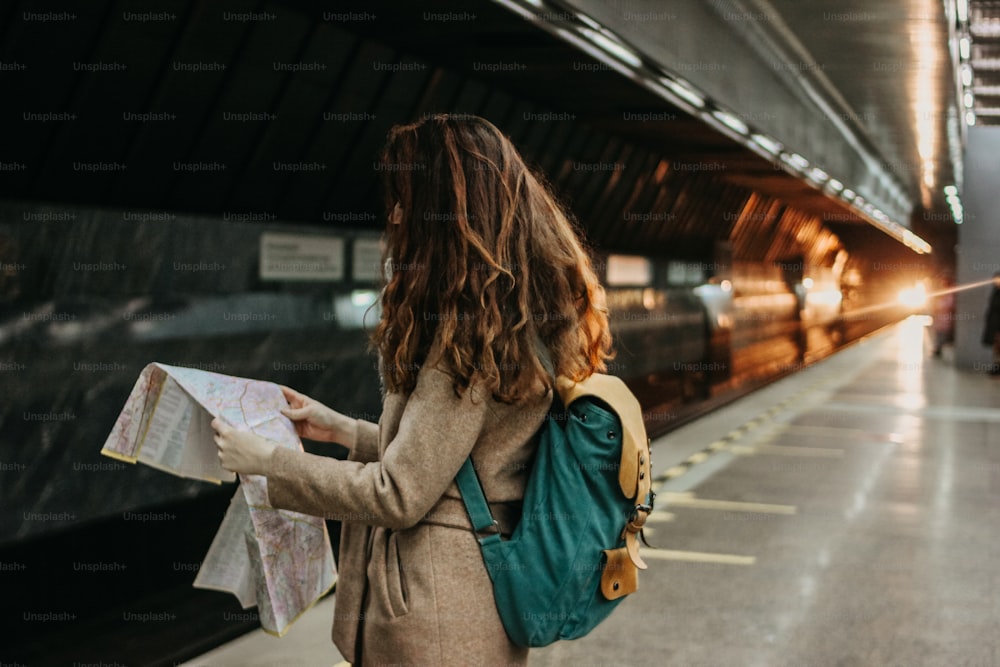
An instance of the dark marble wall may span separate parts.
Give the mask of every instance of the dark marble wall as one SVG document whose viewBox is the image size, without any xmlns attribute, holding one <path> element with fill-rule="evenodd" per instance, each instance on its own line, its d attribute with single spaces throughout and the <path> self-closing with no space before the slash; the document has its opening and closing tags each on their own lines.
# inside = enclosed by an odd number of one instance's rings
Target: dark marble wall
<svg viewBox="0 0 1000 667">
<path fill-rule="evenodd" d="M 355 280 L 351 259 L 355 242 L 372 243 L 374 232 L 165 213 L 8 202 L 0 203 L 0 545 L 214 491 L 214 485 L 177 478 L 145 466 L 120 463 L 98 453 L 143 366 L 156 361 L 288 384 L 355 416 L 376 420 L 380 409 L 378 378 L 360 321 L 373 294 L 373 280 Z M 259 277 L 260 237 L 265 231 L 342 238 L 344 243 L 344 279 L 317 281 L 266 280 Z M 311 450 L 337 454 L 333 445 L 310 445 Z"/>
</svg>

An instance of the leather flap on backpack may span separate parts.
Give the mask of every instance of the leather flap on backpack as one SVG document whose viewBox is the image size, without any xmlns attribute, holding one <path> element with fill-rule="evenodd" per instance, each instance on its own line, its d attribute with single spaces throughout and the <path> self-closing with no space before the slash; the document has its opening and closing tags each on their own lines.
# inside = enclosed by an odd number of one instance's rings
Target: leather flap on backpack
<svg viewBox="0 0 1000 667">
<path fill-rule="evenodd" d="M 601 580 L 601 592 L 607 600 L 614 600 L 636 591 L 638 587 L 638 570 L 633 563 L 626 547 L 604 551 L 606 558 Z"/>
<path fill-rule="evenodd" d="M 650 486 L 651 479 L 648 443 L 640 404 L 622 380 L 614 376 L 596 373 L 581 382 L 575 382 L 563 376 L 557 378 L 556 388 L 565 406 L 569 406 L 575 400 L 583 396 L 593 396 L 602 400 L 617 413 L 623 429 L 621 458 L 619 470 L 619 482 L 622 493 L 627 498 L 645 502 Z"/>
</svg>

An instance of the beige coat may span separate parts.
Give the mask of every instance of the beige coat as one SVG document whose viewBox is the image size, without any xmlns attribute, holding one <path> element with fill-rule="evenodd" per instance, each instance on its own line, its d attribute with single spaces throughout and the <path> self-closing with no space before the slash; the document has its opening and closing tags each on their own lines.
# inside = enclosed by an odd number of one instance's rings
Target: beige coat
<svg viewBox="0 0 1000 667">
<path fill-rule="evenodd" d="M 534 436 L 550 407 L 551 397 L 539 384 L 535 397 L 515 405 L 501 404 L 473 389 L 456 398 L 450 376 L 425 364 L 411 395 L 388 394 L 379 425 L 359 420 L 356 443 L 347 462 L 279 448 L 274 452 L 267 475 L 269 499 L 273 506 L 343 521 L 332 637 L 343 656 L 356 665 L 524 665 L 528 651 L 511 644 L 496 612 L 492 586 L 453 478 L 470 452 L 486 494 L 504 531 L 509 532 L 511 519 L 517 516 L 537 442 Z"/>
</svg>

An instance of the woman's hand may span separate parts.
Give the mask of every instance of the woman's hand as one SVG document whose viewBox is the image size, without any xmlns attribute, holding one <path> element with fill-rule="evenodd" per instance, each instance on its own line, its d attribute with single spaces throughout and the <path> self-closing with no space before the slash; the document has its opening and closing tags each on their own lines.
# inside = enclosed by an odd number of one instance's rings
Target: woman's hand
<svg viewBox="0 0 1000 667">
<path fill-rule="evenodd" d="M 218 449 L 220 462 L 223 468 L 236 473 L 266 475 L 271 455 L 277 444 L 256 434 L 238 430 L 220 417 L 216 417 L 210 424 L 216 433 L 214 439 Z"/>
<path fill-rule="evenodd" d="M 292 420 L 299 437 L 317 441 L 336 442 L 349 447 L 353 447 L 356 427 L 354 421 L 319 402 L 286 386 L 280 386 L 289 407 L 281 410 L 282 414 Z"/>
</svg>

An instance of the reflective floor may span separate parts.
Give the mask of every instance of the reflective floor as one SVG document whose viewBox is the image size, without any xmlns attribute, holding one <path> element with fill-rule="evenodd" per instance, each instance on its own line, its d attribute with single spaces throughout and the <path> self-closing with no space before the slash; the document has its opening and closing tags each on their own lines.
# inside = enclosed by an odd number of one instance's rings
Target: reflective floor
<svg viewBox="0 0 1000 667">
<path fill-rule="evenodd" d="M 642 550 L 650 568 L 640 576 L 640 590 L 587 638 L 532 651 L 530 665 L 806 666 L 1000 666 L 1000 380 L 954 369 L 948 359 L 932 359 L 922 320 L 914 318 L 653 442 L 654 471 L 663 478 L 649 539 L 660 548 Z M 190 665 L 334 665 L 341 659 L 328 640 L 331 600 L 309 613 L 283 641 L 255 632 L 194 661 Z"/>
</svg>

